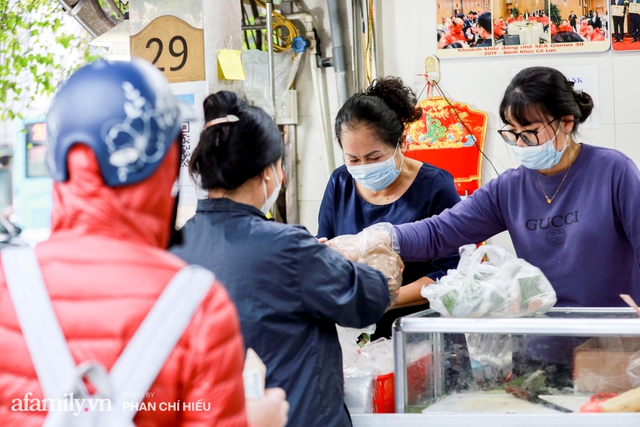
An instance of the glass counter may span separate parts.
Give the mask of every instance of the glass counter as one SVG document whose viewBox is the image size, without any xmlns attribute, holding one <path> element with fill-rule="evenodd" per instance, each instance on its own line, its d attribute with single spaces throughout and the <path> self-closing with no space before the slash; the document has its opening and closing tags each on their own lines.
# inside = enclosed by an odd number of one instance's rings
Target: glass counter
<svg viewBox="0 0 640 427">
<path fill-rule="evenodd" d="M 565 416 L 583 416 L 589 414 L 577 414 L 581 406 L 589 401 L 596 393 L 620 393 L 640 385 L 640 319 L 632 309 L 586 308 L 555 308 L 541 316 L 525 318 L 442 318 L 436 311 L 428 310 L 395 320 L 393 331 L 393 340 L 395 360 L 395 413 L 450 414 L 541 414 Z"/>
</svg>

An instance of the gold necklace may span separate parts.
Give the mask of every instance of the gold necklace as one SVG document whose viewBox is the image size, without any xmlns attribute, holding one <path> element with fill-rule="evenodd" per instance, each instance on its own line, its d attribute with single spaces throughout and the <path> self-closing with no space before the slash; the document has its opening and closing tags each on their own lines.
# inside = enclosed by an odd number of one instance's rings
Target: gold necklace
<svg viewBox="0 0 640 427">
<path fill-rule="evenodd" d="M 540 172 L 537 172 L 536 176 L 537 175 L 540 187 L 545 197 L 548 204 L 551 204 L 557 195 L 559 191 L 566 179 L 573 163 L 571 163 L 560 184 L 551 198 L 548 197 L 542 185 L 540 177 Z"/>
</svg>

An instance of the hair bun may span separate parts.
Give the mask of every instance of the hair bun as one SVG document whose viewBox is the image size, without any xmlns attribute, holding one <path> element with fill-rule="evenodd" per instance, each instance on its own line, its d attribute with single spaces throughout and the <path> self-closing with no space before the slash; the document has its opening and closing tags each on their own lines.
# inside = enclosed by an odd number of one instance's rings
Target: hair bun
<svg viewBox="0 0 640 427">
<path fill-rule="evenodd" d="M 414 122 L 420 118 L 422 114 L 421 108 L 415 106 L 417 102 L 415 94 L 409 87 L 405 86 L 400 78 L 396 77 L 385 77 L 387 78 L 376 79 L 372 83 L 364 92 L 365 95 L 378 97 L 384 101 L 386 105 L 396 113 L 403 124 Z"/>
<path fill-rule="evenodd" d="M 581 117 L 575 120 L 579 124 L 584 123 L 590 115 L 594 107 L 593 99 L 590 95 L 582 91 L 574 90 L 573 92 L 574 98 L 579 108 L 581 115 Z"/>
</svg>

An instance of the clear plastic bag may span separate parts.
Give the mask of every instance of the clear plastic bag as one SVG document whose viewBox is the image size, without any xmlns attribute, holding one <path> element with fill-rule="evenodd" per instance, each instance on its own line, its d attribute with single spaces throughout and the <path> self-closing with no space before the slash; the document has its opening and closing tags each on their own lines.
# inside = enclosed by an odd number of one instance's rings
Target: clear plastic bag
<svg viewBox="0 0 640 427">
<path fill-rule="evenodd" d="M 633 388 L 637 388 L 640 387 L 640 351 L 633 353 L 629 358 L 629 363 L 626 369 L 626 373 L 630 381 Z"/>
<path fill-rule="evenodd" d="M 473 375 L 477 385 L 481 388 L 488 389 L 495 387 L 496 384 L 501 384 L 511 374 L 512 368 L 512 352 L 514 346 L 511 335 L 491 334 L 466 334 L 466 338 Z"/>
<path fill-rule="evenodd" d="M 268 68 L 268 53 L 263 51 L 253 49 L 251 50 L 246 50 L 242 52 L 242 60 L 246 76 L 243 87 L 246 98 L 256 106 L 260 107 L 272 116 L 276 113 L 271 102 L 269 75 Z M 282 99 L 285 93 L 291 86 L 295 77 L 303 54 L 297 54 L 291 49 L 274 54 L 274 61 L 275 83 L 276 105 L 278 105 L 278 101 Z"/>
<path fill-rule="evenodd" d="M 338 337 L 342 349 L 345 390 L 345 403 L 351 413 L 374 413 L 374 398 L 378 376 L 392 373 L 394 364 L 393 353 L 393 345 L 391 340 L 383 338 L 367 343 L 361 347 L 357 344 L 358 337 L 364 333 L 371 335 L 375 332 L 375 324 L 363 329 L 346 328 L 337 326 Z"/>
<path fill-rule="evenodd" d="M 389 223 L 381 223 L 367 228 L 356 235 L 347 235 L 339 236 L 327 242 L 328 246 L 342 254 L 346 259 L 363 263 L 383 273 L 387 280 L 389 289 L 390 299 L 389 308 L 393 306 L 397 300 L 399 289 L 402 283 L 402 273 L 404 269 L 404 264 L 399 256 L 389 245 L 391 239 L 389 231 L 393 226 Z"/>
<path fill-rule="evenodd" d="M 391 248 L 398 253 L 397 243 L 394 247 L 394 240 L 395 233 L 392 223 L 378 223 L 366 228 L 356 235 L 344 235 L 338 236 L 328 241 L 327 245 L 333 249 L 341 253 L 347 260 L 355 261 L 359 258 L 366 252 L 372 248 L 381 245 L 385 245 Z"/>
<path fill-rule="evenodd" d="M 449 270 L 447 274 L 435 283 L 422 289 L 421 295 L 429 300 L 432 308 L 445 317 L 525 317 L 543 313 L 549 310 L 557 301 L 555 291 L 540 269 L 513 255 L 503 248 L 492 245 L 483 245 L 478 248 L 474 245 L 466 245 L 460 248 L 460 261 L 457 269 Z"/>
</svg>

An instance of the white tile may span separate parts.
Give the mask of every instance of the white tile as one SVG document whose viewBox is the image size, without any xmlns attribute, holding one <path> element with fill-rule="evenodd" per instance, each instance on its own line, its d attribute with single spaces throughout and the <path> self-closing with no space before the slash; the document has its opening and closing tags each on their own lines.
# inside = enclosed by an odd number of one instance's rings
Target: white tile
<svg viewBox="0 0 640 427">
<path fill-rule="evenodd" d="M 592 145 L 616 149 L 616 141 L 617 139 L 614 125 L 610 124 L 608 125 L 602 125 L 596 129 L 589 129 L 579 133 L 575 137 L 576 141 L 583 142 Z"/>
<path fill-rule="evenodd" d="M 616 143 L 616 148 L 631 158 L 636 164 L 640 166 L 640 151 L 639 147 L 640 143 L 639 139 L 640 131 L 640 124 L 636 123 L 637 124 L 617 124 L 615 133 Z"/>
<path fill-rule="evenodd" d="M 615 124 L 625 124 L 640 123 L 640 115 L 637 106 L 637 100 L 640 99 L 640 85 L 635 77 L 640 67 L 640 55 L 636 52 L 614 53 L 612 60 L 612 65 L 613 69 L 612 78 L 615 114 Z"/>
</svg>

